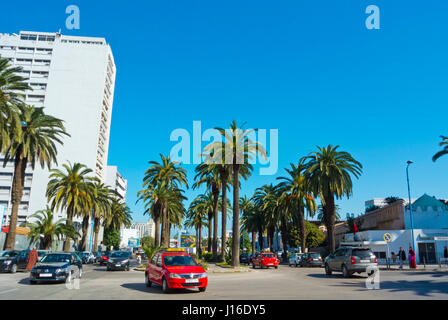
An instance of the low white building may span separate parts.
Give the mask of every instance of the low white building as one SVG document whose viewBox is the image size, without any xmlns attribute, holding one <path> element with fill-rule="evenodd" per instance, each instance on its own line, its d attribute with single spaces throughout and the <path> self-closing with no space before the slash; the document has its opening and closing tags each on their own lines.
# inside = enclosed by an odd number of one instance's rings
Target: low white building
<svg viewBox="0 0 448 320">
<path fill-rule="evenodd" d="M 355 237 L 353 234 L 345 234 L 340 246 L 348 246 L 352 245 L 369 247 L 375 254 L 380 264 L 385 264 L 387 257 L 391 258 L 392 251 L 397 254 L 401 246 L 405 250 L 407 259 L 409 258 L 409 248 L 413 246 L 412 235 L 412 230 L 371 230 L 358 232 Z M 448 246 L 448 229 L 413 229 L 416 260 L 418 264 L 439 264 L 439 262 L 445 262 L 444 253 L 445 246 Z M 392 237 L 388 244 L 384 239 L 384 234 L 389 233 Z"/>
</svg>

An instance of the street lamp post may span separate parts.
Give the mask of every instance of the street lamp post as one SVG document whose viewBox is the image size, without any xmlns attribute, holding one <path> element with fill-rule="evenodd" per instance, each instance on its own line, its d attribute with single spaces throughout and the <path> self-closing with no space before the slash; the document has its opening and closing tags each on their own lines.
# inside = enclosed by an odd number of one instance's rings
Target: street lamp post
<svg viewBox="0 0 448 320">
<path fill-rule="evenodd" d="M 413 225 L 412 207 L 410 191 L 409 176 L 408 167 L 409 169 L 410 164 L 414 163 L 408 159 L 407 164 L 406 170 L 407 180 L 408 193 L 409 203 L 410 218 L 411 226 L 412 244 L 413 251 L 414 250 L 415 252 L 414 230 Z"/>
</svg>

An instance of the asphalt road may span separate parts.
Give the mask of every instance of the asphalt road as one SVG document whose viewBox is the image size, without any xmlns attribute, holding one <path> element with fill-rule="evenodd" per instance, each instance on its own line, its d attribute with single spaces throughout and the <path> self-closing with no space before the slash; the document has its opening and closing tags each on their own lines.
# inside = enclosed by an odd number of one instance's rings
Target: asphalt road
<svg viewBox="0 0 448 320">
<path fill-rule="evenodd" d="M 281 265 L 278 269 L 260 269 L 242 273 L 225 273 L 215 274 L 209 273 L 209 286 L 206 292 L 200 294 L 197 289 L 177 291 L 173 293 L 163 294 L 160 287 L 154 286 L 147 289 L 144 283 L 144 273 L 140 271 L 117 271 L 107 272 L 103 266 L 95 265 L 85 265 L 79 289 L 68 289 L 65 284 L 44 284 L 30 285 L 28 281 L 28 274 L 20 272 L 13 274 L 0 274 L 0 299 L 61 299 L 65 300 L 78 299 L 84 300 L 103 299 L 186 299 L 191 300 L 202 299 L 250 299 L 383 299 L 448 299 L 448 271 L 435 272 L 419 271 L 380 271 L 380 289 L 366 289 L 366 276 L 357 276 L 347 279 L 338 274 L 330 276 L 325 275 L 323 268 L 296 268 Z"/>
</svg>

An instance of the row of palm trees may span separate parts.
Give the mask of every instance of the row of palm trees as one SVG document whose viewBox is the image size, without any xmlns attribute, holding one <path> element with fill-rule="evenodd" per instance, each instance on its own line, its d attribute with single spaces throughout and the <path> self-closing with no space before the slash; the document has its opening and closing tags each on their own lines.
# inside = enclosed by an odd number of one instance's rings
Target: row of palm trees
<svg viewBox="0 0 448 320">
<path fill-rule="evenodd" d="M 334 229 L 337 207 L 334 200 L 345 196 L 350 198 L 353 188 L 351 176 L 358 178 L 362 171 L 362 165 L 346 152 L 338 151 L 339 147 L 330 145 L 299 159 L 298 164 L 290 164 L 290 168 L 285 169 L 287 176 L 276 178 L 280 181 L 276 185 L 272 184 L 260 186 L 250 199 L 245 197 L 240 200 L 242 211 L 242 228 L 252 234 L 252 247 L 255 251 L 255 237 L 258 233 L 259 247 L 263 249 L 263 234 L 267 234 L 268 247 L 272 250 L 275 231 L 280 230 L 285 258 L 288 239 L 288 232 L 291 225 L 299 226 L 301 248 L 306 251 L 306 230 L 305 217 L 312 217 L 316 212 L 321 211 L 323 221 L 327 228 L 327 239 L 330 253 L 335 251 Z M 317 206 L 316 199 L 320 198 L 321 206 Z"/>
<path fill-rule="evenodd" d="M 30 228 L 29 238 L 35 241 L 40 239 L 43 249 L 50 249 L 55 239 L 65 238 L 63 247 L 64 251 L 70 251 L 70 242 L 78 238 L 79 234 L 73 225 L 73 218 L 82 217 L 81 230 L 81 241 L 78 249 L 84 252 L 87 248 L 87 234 L 90 220 L 93 219 L 94 236 L 93 251 L 98 251 L 98 237 L 101 225 L 107 228 L 118 230 L 123 226 L 130 226 L 132 220 L 130 210 L 118 196 L 114 190 L 100 182 L 98 178 L 91 176 L 92 170 L 80 163 L 62 165 L 65 170 L 54 169 L 50 171 L 50 180 L 47 186 L 47 194 L 50 205 L 44 210 L 39 211 L 29 217 L 30 222 L 22 225 Z M 54 211 L 64 209 L 68 213 L 66 218 L 54 221 Z"/>
<path fill-rule="evenodd" d="M 155 224 L 155 247 L 163 246 L 164 247 L 169 247 L 170 233 L 172 226 L 181 226 L 184 216 L 185 210 L 183 202 L 186 198 L 183 194 L 183 186 L 188 187 L 186 172 L 177 162 L 171 160 L 169 156 L 160 155 L 162 162 L 150 161 L 150 166 L 145 172 L 143 183 L 143 189 L 137 193 L 138 198 L 137 202 L 141 200 L 145 203 L 145 209 L 144 214 L 150 214 Z"/>
<path fill-rule="evenodd" d="M 25 170 L 29 164 L 34 171 L 36 164 L 51 169 L 52 165 L 57 165 L 57 146 L 63 144 L 62 138 L 69 135 L 66 131 L 62 120 L 45 113 L 43 107 L 37 108 L 24 103 L 24 93 L 33 89 L 26 83 L 26 79 L 17 75 L 21 71 L 21 67 L 12 67 L 7 59 L 0 58 L 0 151 L 3 155 L 3 167 L 10 161 L 14 162 L 14 170 L 11 194 L 11 213 L 9 230 L 5 246 L 7 250 L 14 249 L 19 207 L 23 194 L 24 188 Z M 66 226 L 72 226 L 74 216 L 83 216 L 81 248 L 85 248 L 89 218 L 93 213 L 95 220 L 95 248 L 97 248 L 97 240 L 101 220 L 116 224 L 129 224 L 130 218 L 129 209 L 117 199 L 110 189 L 91 176 L 92 170 L 81 164 L 77 163 L 63 166 L 67 172 L 55 169 L 50 170 L 51 174 L 46 194 L 50 203 L 50 210 L 67 210 Z M 66 237 L 64 244 L 64 250 L 68 251 L 70 246 L 70 237 Z"/>
<path fill-rule="evenodd" d="M 92 176 L 93 170 L 80 163 L 76 163 L 72 164 L 69 162 L 62 165 L 65 170 L 53 169 L 50 172 L 50 180 L 47 186 L 46 195 L 50 204 L 51 210 L 65 210 L 67 213 L 66 226 L 72 226 L 74 217 L 82 217 L 81 229 L 82 233 L 80 246 L 80 250 L 86 250 L 87 244 L 87 234 L 90 221 L 93 218 L 94 238 L 93 251 L 98 250 L 98 236 L 100 229 L 102 223 L 105 228 L 111 227 L 118 231 L 122 226 L 129 227 L 132 222 L 131 212 L 128 207 L 115 191 L 103 183 L 96 177 Z M 70 236 L 64 242 L 64 251 L 70 251 Z"/>
<path fill-rule="evenodd" d="M 159 220 L 162 216 L 162 236 L 160 241 L 162 246 L 168 246 L 169 242 L 163 240 L 168 238 L 173 218 L 185 214 L 186 219 L 184 225 L 195 229 L 197 238 L 201 239 L 202 227 L 208 227 L 208 247 L 213 253 L 214 260 L 225 260 L 226 244 L 226 226 L 228 209 L 232 211 L 232 245 L 231 252 L 239 252 L 240 232 L 244 230 L 252 233 L 253 247 L 257 233 L 262 248 L 263 233 L 268 235 L 268 243 L 271 248 L 275 230 L 280 230 L 286 249 L 288 224 L 295 223 L 300 227 L 302 244 L 306 243 L 305 214 L 312 216 L 317 210 L 316 198 L 320 199 L 324 223 L 327 227 L 329 250 L 335 252 L 334 229 L 336 210 L 335 200 L 344 196 L 350 197 L 353 189 L 352 176 L 358 178 L 362 171 L 362 165 L 347 152 L 339 151 L 339 146 L 331 146 L 323 147 L 303 158 L 286 170 L 287 176 L 278 178 L 280 183 L 267 185 L 257 188 L 252 198 L 239 198 L 240 178 L 246 180 L 251 174 L 253 167 L 249 162 L 256 157 L 266 158 L 266 151 L 261 144 L 250 139 L 253 130 L 245 130 L 233 121 L 229 129 L 215 128 L 221 135 L 222 141 L 211 143 L 204 148 L 202 156 L 206 160 L 195 168 L 196 175 L 193 189 L 205 186 L 206 192 L 197 196 L 186 211 L 183 205 L 183 190 L 178 188 L 182 185 L 188 186 L 184 169 L 167 157 L 161 156 L 161 163 L 150 162 L 151 166 L 145 173 L 143 188 L 139 193 L 139 199 L 145 202 L 146 212 L 152 215 L 156 224 L 156 242 L 158 238 Z M 219 212 L 221 212 L 222 240 L 221 257 L 217 253 Z M 232 254 L 231 264 L 235 266 L 239 265 L 239 254 Z M 232 207 L 226 196 L 231 186 L 233 190 Z M 173 199 L 164 192 L 178 194 Z M 164 208 L 173 208 L 169 214 L 164 213 Z M 199 251 L 201 241 L 197 241 Z M 166 231 L 168 236 L 164 237 Z"/>
</svg>

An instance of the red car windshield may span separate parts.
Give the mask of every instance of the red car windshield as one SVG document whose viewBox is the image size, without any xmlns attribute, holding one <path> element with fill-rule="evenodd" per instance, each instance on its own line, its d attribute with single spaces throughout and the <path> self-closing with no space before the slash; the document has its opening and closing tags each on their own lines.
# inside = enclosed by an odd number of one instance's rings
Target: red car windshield
<svg viewBox="0 0 448 320">
<path fill-rule="evenodd" d="M 169 267 L 170 266 L 196 266 L 198 265 L 191 256 L 187 255 L 164 255 L 163 258 L 165 266 Z"/>
<path fill-rule="evenodd" d="M 275 255 L 273 254 L 263 254 L 263 257 L 268 258 L 275 258 Z"/>
</svg>

